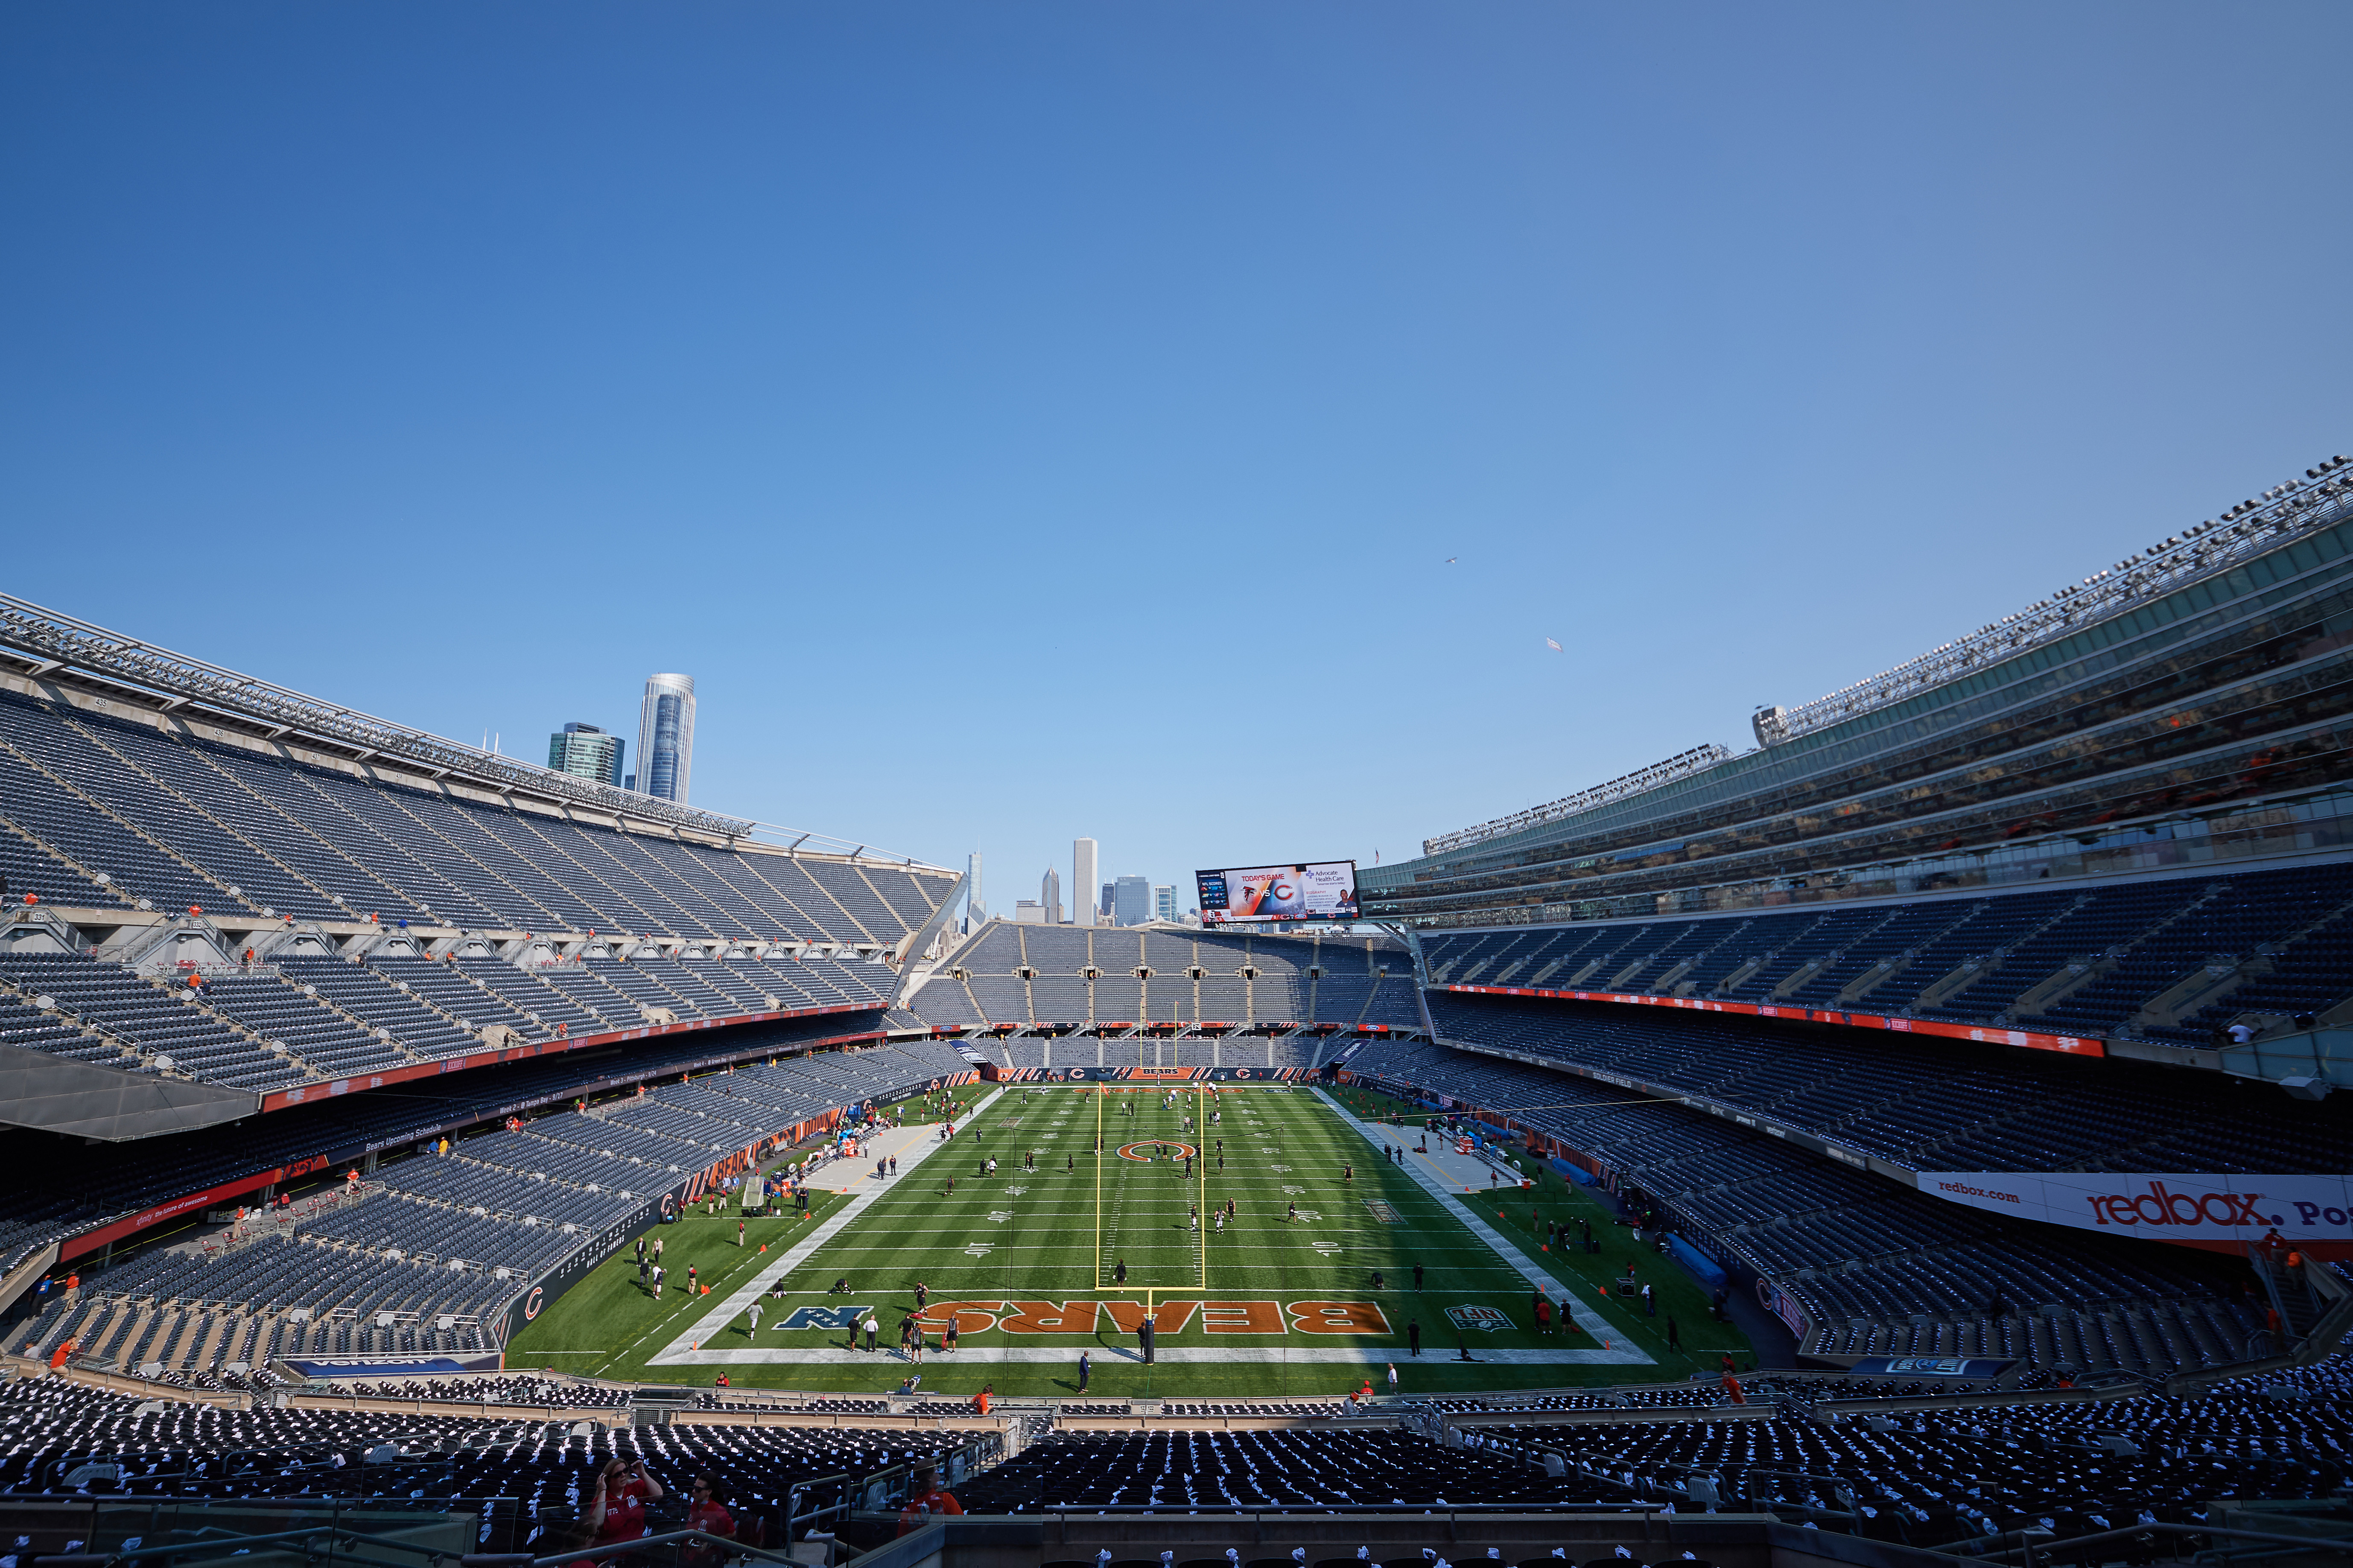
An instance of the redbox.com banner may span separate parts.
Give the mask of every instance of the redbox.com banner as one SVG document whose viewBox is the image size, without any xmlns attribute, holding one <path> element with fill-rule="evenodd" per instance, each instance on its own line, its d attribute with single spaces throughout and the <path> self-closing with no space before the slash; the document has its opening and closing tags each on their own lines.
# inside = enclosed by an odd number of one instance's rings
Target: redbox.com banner
<svg viewBox="0 0 2353 1568">
<path fill-rule="evenodd" d="M 2322 1174 L 2223 1175 L 2211 1173 L 1921 1173 L 1915 1176 L 1920 1192 L 1979 1209 L 2128 1237 L 2225 1247 L 2260 1240 L 2272 1230 L 2289 1242 L 2353 1243 L 2353 1178 Z"/>
</svg>

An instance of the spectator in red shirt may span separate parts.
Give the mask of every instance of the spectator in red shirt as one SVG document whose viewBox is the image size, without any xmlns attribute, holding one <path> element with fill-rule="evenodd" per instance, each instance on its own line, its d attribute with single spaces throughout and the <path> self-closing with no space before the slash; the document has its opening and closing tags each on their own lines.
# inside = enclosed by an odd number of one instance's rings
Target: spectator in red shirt
<svg viewBox="0 0 2353 1568">
<path fill-rule="evenodd" d="M 687 1528 L 732 1540 L 735 1538 L 736 1526 L 724 1504 L 723 1491 L 712 1477 L 697 1477 L 691 1484 L 690 1504 L 686 1516 Z M 682 1555 L 682 1562 L 697 1568 L 716 1568 L 727 1556 L 723 1549 L 702 1543 L 691 1546 Z"/>
<path fill-rule="evenodd" d="M 964 1514 L 964 1510 L 953 1494 L 939 1487 L 936 1468 L 927 1468 L 914 1474 L 911 1482 L 905 1506 L 901 1516 L 899 1533 L 903 1535 L 940 1517 Z"/>
<path fill-rule="evenodd" d="M 601 1470 L 585 1515 L 597 1521 L 595 1545 L 609 1545 L 641 1539 L 647 1532 L 645 1504 L 666 1495 L 660 1483 L 646 1472 L 641 1457 L 616 1455 Z"/>
</svg>

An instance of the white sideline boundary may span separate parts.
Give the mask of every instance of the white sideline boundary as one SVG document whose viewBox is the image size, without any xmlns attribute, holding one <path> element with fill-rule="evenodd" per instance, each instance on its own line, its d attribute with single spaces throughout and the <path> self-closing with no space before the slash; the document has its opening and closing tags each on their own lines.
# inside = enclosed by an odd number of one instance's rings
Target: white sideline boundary
<svg viewBox="0 0 2353 1568">
<path fill-rule="evenodd" d="M 1402 1168 L 1509 1266 L 1534 1285 L 1542 1287 L 1557 1310 L 1566 1309 L 1575 1322 L 1599 1343 L 1607 1343 L 1611 1349 L 1566 1353 L 1585 1361 L 1630 1364 L 1656 1364 L 1655 1360 L 1630 1342 L 1621 1351 L 1614 1342 L 1625 1333 L 1588 1307 L 1579 1296 L 1533 1262 L 1500 1235 L 1479 1215 L 1454 1203 L 1459 1194 L 1409 1158 Z M 1334 1111 L 1378 1150 L 1391 1141 L 1374 1125 L 1363 1121 L 1320 1087 L 1315 1091 Z"/>
<path fill-rule="evenodd" d="M 742 1326 L 747 1308 L 897 1184 L 896 1180 L 863 1190 L 657 1353 L 647 1364 L 714 1366 L 765 1364 L 891 1367 L 894 1377 L 917 1367 L 913 1359 L 888 1342 L 871 1352 L 831 1346 L 758 1346 Z M 1558 1281 L 1530 1264 L 1477 1216 L 1452 1206 L 1451 1191 L 1433 1176 L 1414 1169 L 1412 1175 L 1499 1258 L 1549 1293 L 1596 1342 L 1594 1348 L 1483 1349 L 1467 1340 L 1479 1363 L 1514 1365 L 1649 1365 L 1653 1359 L 1631 1342 L 1617 1344 L 1624 1334 L 1571 1297 Z M 1459 1364 L 1452 1354 L 1428 1342 L 1420 1358 L 1401 1355 L 1398 1345 L 1293 1347 L 1288 1335 L 1282 1343 L 1227 1346 L 1163 1346 L 1155 1361 L 1176 1365 L 1225 1363 L 1376 1366 L 1388 1364 Z M 970 1364 L 1072 1364 L 1082 1351 L 1101 1363 L 1141 1364 L 1141 1354 L 1133 1345 L 1098 1337 L 1066 1336 L 1054 1345 L 968 1344 L 955 1352 L 928 1351 L 923 1367 Z M 902 1154 L 902 1176 L 947 1144 L 926 1137 L 913 1154 Z M 1377 1146 L 1378 1135 L 1325 1095 L 1324 1101 Z M 965 1121 L 976 1121 L 1007 1092 L 1002 1087 L 976 1103 Z M 724 1349 L 712 1342 L 723 1337 L 744 1342 Z"/>
<path fill-rule="evenodd" d="M 802 1239 L 790 1247 L 650 1359 L 649 1364 L 693 1364 L 712 1354 L 693 1348 L 702 1342 L 715 1336 L 774 1285 L 901 1183 L 934 1153 L 949 1147 L 948 1142 L 918 1133 L 902 1160 L 901 1174 L 886 1182 L 866 1177 L 872 1184 L 856 1194 Z M 965 1120 L 967 1125 L 988 1110 L 1006 1091 L 1000 1087 L 974 1104 Z M 792 1360 L 781 1352 L 747 1354 L 742 1360 Z"/>
</svg>

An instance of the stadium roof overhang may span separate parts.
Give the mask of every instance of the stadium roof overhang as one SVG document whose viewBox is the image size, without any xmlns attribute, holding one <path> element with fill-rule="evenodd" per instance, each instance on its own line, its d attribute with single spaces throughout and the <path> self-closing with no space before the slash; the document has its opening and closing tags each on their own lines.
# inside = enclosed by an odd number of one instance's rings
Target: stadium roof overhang
<svg viewBox="0 0 2353 1568">
<path fill-rule="evenodd" d="M 22 1047 L 0 1046 L 0 1124 L 99 1141 L 117 1142 L 213 1127 L 253 1115 L 259 1108 L 255 1094 L 214 1085 L 135 1074 L 96 1064 L 70 1060 Z"/>
<path fill-rule="evenodd" d="M 945 869 L 911 857 L 828 836 L 708 812 L 420 731 L 121 634 L 0 593 L 0 648 L 11 650 L 37 679 L 61 670 L 77 671 L 151 697 L 157 710 L 173 713 L 192 706 L 232 718 L 267 741 L 312 744 L 365 764 L 379 760 L 413 768 L 428 778 L 472 782 L 498 795 L 518 790 L 552 803 L 723 841 L 754 841 L 761 832 L 787 840 L 775 848 L 887 862 L 933 873 Z"/>
</svg>

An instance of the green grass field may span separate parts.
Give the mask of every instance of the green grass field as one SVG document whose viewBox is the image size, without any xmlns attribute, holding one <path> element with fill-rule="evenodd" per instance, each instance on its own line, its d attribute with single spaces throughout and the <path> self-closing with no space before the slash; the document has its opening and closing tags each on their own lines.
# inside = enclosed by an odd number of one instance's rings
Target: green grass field
<svg viewBox="0 0 2353 1568">
<path fill-rule="evenodd" d="M 886 1182 L 843 1164 L 820 1173 L 812 1218 L 752 1219 L 739 1249 L 734 1212 L 661 1227 L 673 1287 L 657 1300 L 641 1287 L 627 1250 L 547 1309 L 511 1345 L 507 1363 L 613 1378 L 707 1384 L 723 1371 L 733 1384 L 881 1394 L 919 1371 L 923 1393 L 1074 1395 L 1081 1351 L 1093 1360 L 1089 1393 L 1111 1397 L 1335 1395 L 1397 1363 L 1404 1393 L 1679 1379 L 1749 1348 L 1732 1327 L 1708 1321 L 1704 1295 L 1662 1258 L 1639 1259 L 1660 1296 L 1660 1317 L 1647 1320 L 1597 1293 L 1635 1254 L 1582 1192 L 1547 1176 L 1535 1194 L 1462 1193 L 1426 1159 L 1396 1165 L 1334 1100 L 1308 1088 L 1114 1092 L 1019 1084 L 965 1092 L 985 1107 L 945 1144 L 925 1128 L 902 1135 L 902 1175 Z M 1590 1215 L 1606 1250 L 1601 1258 L 1548 1253 L 1529 1221 L 1531 1200 L 1542 1219 Z M 1534 1331 L 1532 1271 L 1576 1300 L 1576 1321 L 1541 1336 Z M 929 1287 L 922 1366 L 898 1352 L 901 1321 L 915 1312 L 917 1282 Z M 851 1309 L 871 1309 L 883 1329 L 876 1353 L 849 1349 Z M 1155 1364 L 1139 1362 L 1135 1329 L 1148 1310 L 1159 1329 Z M 1366 1118 L 1397 1108 L 1346 1090 L 1337 1100 Z M 962 1338 L 953 1355 L 937 1348 L 952 1316 Z M 681 1287 L 689 1263 L 710 1292 L 689 1297 Z M 1667 1318 L 1680 1322 L 1683 1354 L 1666 1350 Z M 1409 1148 L 1419 1135 L 1419 1110 L 1393 1140 Z M 1210 1217 L 1230 1201 L 1234 1216 L 1220 1232 Z M 1178 1153 L 1201 1150 L 1188 1180 Z M 764 1315 L 754 1335 L 747 1309 L 756 1300 Z"/>
</svg>

